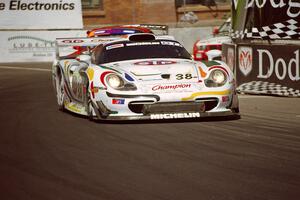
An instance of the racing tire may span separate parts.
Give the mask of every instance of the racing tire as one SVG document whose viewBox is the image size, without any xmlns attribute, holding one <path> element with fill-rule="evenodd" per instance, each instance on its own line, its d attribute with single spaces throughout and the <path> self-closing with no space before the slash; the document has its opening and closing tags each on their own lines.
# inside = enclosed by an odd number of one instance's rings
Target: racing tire
<svg viewBox="0 0 300 200">
<path fill-rule="evenodd" d="M 233 113 L 239 113 L 240 112 L 239 107 L 235 107 L 237 108 L 233 108 L 231 109 Z"/>
<path fill-rule="evenodd" d="M 64 105 L 65 101 L 65 97 L 64 84 L 64 79 L 62 74 L 59 70 L 59 72 L 56 77 L 56 92 L 58 108 L 60 111 L 64 111 L 66 110 Z"/>
<path fill-rule="evenodd" d="M 87 106 L 87 116 L 90 121 L 94 121 L 93 111 L 94 113 L 93 109 L 94 111 L 94 109 L 92 105 L 92 103 L 90 99 L 88 99 Z"/>
<path fill-rule="evenodd" d="M 93 104 L 91 99 L 90 94 L 88 90 L 88 85 L 90 84 L 87 84 L 86 89 L 86 100 L 85 98 L 86 106 L 86 110 L 87 116 L 90 121 L 94 121 L 95 120 L 94 115 L 95 112 Z"/>
</svg>

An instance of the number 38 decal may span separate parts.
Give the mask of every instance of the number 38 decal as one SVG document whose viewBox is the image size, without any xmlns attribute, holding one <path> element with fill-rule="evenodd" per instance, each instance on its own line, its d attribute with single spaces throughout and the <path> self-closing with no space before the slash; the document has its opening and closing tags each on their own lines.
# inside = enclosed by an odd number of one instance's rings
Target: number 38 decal
<svg viewBox="0 0 300 200">
<path fill-rule="evenodd" d="M 188 79 L 192 79 L 192 77 L 193 79 L 192 74 L 176 74 L 176 78 L 177 80 Z"/>
</svg>

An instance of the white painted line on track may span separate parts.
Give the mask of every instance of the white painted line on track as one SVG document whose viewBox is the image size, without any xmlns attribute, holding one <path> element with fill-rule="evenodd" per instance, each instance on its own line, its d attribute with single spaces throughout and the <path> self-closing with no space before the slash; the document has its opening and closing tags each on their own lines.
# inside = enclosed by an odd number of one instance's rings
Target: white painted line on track
<svg viewBox="0 0 300 200">
<path fill-rule="evenodd" d="M 51 69 L 36 68 L 21 67 L 9 66 L 0 66 L 0 69 L 6 69 L 19 70 L 23 70 L 36 71 L 40 71 L 51 72 Z"/>
</svg>

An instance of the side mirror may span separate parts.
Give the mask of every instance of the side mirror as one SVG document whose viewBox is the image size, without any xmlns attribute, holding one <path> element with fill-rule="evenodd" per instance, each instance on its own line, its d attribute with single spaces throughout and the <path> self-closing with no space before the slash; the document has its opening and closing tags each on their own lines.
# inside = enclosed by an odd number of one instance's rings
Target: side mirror
<svg viewBox="0 0 300 200">
<path fill-rule="evenodd" d="M 219 50 L 215 49 L 216 50 L 211 50 L 206 52 L 207 58 L 208 56 L 208 61 L 217 60 L 221 60 L 222 52 L 223 51 Z"/>
</svg>

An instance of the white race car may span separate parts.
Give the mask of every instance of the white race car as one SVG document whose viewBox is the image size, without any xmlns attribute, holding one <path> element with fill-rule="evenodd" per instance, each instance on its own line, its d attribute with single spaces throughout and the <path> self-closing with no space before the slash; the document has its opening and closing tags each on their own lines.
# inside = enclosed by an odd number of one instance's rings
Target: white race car
<svg viewBox="0 0 300 200">
<path fill-rule="evenodd" d="M 216 116 L 239 116 L 239 108 L 237 95 L 235 89 L 235 82 L 234 75 L 226 64 L 220 61 L 198 62 L 192 60 L 191 56 L 180 43 L 168 36 L 158 36 L 143 33 L 111 38 L 70 38 L 57 40 L 57 58 L 53 66 L 53 82 L 60 110 L 68 110 L 72 112 L 87 116 L 91 119 L 112 120 L 134 120 L 147 119 L 152 120 L 167 119 L 196 118 Z M 81 49 L 80 54 L 69 51 L 70 47 L 74 49 Z"/>
</svg>

